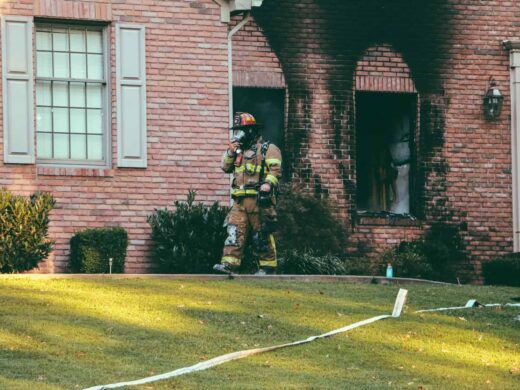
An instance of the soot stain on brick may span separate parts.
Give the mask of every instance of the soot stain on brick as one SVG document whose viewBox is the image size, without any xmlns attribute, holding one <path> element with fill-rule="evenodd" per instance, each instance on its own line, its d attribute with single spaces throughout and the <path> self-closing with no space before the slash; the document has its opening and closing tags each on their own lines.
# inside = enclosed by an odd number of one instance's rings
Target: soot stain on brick
<svg viewBox="0 0 520 390">
<path fill-rule="evenodd" d="M 444 135 L 446 120 L 446 114 L 450 100 L 442 94 L 425 94 L 421 96 L 420 113 L 420 127 L 417 170 L 418 193 L 416 197 L 416 203 L 414 208 L 418 216 L 440 222 L 446 222 L 452 219 L 454 211 L 449 209 L 449 200 L 447 196 L 448 185 L 447 180 L 447 175 L 449 171 L 449 164 L 443 153 L 445 140 Z"/>
<path fill-rule="evenodd" d="M 314 195 L 318 198 L 326 199 L 328 198 L 329 190 L 323 186 L 321 177 L 317 174 L 313 174 L 314 191 Z"/>
<path fill-rule="evenodd" d="M 290 177 L 297 177 L 308 184 L 316 181 L 308 155 L 310 135 L 316 118 L 331 124 L 332 136 L 329 146 L 331 155 L 338 160 L 338 174 L 343 184 L 344 195 L 351 207 L 356 195 L 355 174 L 355 165 L 347 160 L 355 161 L 355 135 L 353 86 L 356 63 L 369 47 L 380 44 L 390 44 L 403 58 L 409 67 L 420 98 L 420 121 L 417 151 L 416 183 L 413 207 L 418 216 L 441 220 L 450 219 L 456 212 L 449 210 L 446 175 L 449 170 L 448 162 L 443 154 L 446 113 L 449 101 L 443 92 L 443 76 L 448 57 L 447 52 L 452 38 L 450 25 L 456 20 L 457 12 L 447 0 L 398 0 L 391 2 L 380 0 L 352 0 L 341 2 L 329 0 L 317 0 L 303 4 L 293 1 L 265 0 L 263 6 L 254 12 L 255 19 L 265 33 L 269 43 L 280 60 L 289 89 L 289 119 L 287 129 L 287 157 L 291 160 L 287 166 L 293 171 Z M 330 108 L 328 118 L 318 117 L 328 115 L 310 111 L 316 82 L 325 84 L 329 98 L 328 103 Z M 325 184 L 320 179 L 317 191 L 322 191 Z M 322 71 L 319 75 L 315 74 L 316 63 Z"/>
<path fill-rule="evenodd" d="M 324 35 L 349 37 L 349 39 L 335 40 L 328 56 L 339 59 L 331 69 L 329 88 L 331 96 L 331 124 L 342 123 L 338 119 L 338 113 L 350 112 L 354 111 L 354 103 L 352 86 L 345 88 L 345 80 L 353 80 L 357 61 L 369 47 L 378 44 L 390 43 L 402 55 L 409 67 L 419 94 L 442 90 L 442 73 L 445 58 L 442 54 L 442 50 L 449 42 L 448 28 L 451 16 L 445 0 L 423 1 L 398 1 L 391 3 L 375 0 L 369 0 L 362 3 L 354 1 L 344 2 L 339 5 L 335 2 L 323 1 L 319 3 L 327 12 L 329 22 L 326 28 L 330 31 Z M 421 146 L 422 152 L 432 155 L 442 156 L 442 148 L 444 141 L 445 105 L 438 106 L 434 104 L 428 106 L 429 113 L 423 111 L 420 118 L 425 118 L 428 131 Z M 335 152 L 341 149 L 341 133 L 346 134 L 346 138 L 355 139 L 355 132 L 350 134 L 355 126 L 334 126 Z M 343 178 L 345 196 L 355 197 L 355 186 L 350 185 L 345 176 L 353 173 L 344 169 L 339 171 Z M 355 121 L 353 114 L 347 116 L 349 125 Z M 341 153 L 335 153 L 337 158 L 342 158 Z M 350 156 L 355 158 L 353 149 Z M 427 182 L 419 179 L 418 182 Z M 350 95 L 345 92 L 350 90 Z"/>
<path fill-rule="evenodd" d="M 309 56 L 317 49 L 311 48 L 311 43 L 319 33 L 320 28 L 311 20 L 318 7 L 314 4 L 306 4 L 295 12 L 294 3 L 267 0 L 262 7 L 255 9 L 253 14 L 256 22 L 262 28 L 269 44 L 279 59 L 289 91 L 289 119 L 287 125 L 285 152 L 288 160 L 287 166 L 287 177 L 297 178 L 305 183 L 309 184 L 312 178 L 312 170 L 310 160 L 308 156 L 310 135 L 313 130 L 313 126 L 311 106 L 313 95 L 313 89 L 309 80 L 309 75 L 312 62 Z"/>
</svg>

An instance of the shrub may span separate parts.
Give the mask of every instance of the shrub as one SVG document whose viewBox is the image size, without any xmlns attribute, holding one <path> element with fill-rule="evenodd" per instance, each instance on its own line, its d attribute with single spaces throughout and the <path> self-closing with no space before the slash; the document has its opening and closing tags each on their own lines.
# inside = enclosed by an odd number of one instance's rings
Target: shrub
<svg viewBox="0 0 520 390">
<path fill-rule="evenodd" d="M 436 280 L 440 280 L 452 282 L 456 282 L 456 269 L 458 264 L 466 258 L 463 249 L 463 243 L 459 233 L 458 227 L 451 225 L 438 223 L 433 225 L 423 240 L 423 252 L 426 256 L 433 271 L 432 278 Z"/>
<path fill-rule="evenodd" d="M 414 241 L 412 242 L 402 242 L 395 248 L 384 253 L 382 257 L 382 267 L 386 268 L 387 263 L 391 263 L 394 271 L 394 276 L 402 277 L 432 279 L 433 269 L 428 258 L 425 254 L 423 242 L 419 241 Z"/>
<path fill-rule="evenodd" d="M 276 245 L 281 253 L 292 250 L 303 252 L 310 252 L 318 256 L 331 254 L 336 255 L 342 255 L 346 243 L 347 233 L 343 226 L 333 215 L 329 204 L 306 193 L 293 185 L 289 185 L 282 188 L 282 194 L 277 205 L 279 225 L 279 241 Z"/>
<path fill-rule="evenodd" d="M 440 224 L 434 224 L 424 238 L 409 242 L 401 242 L 398 246 L 383 254 L 381 260 L 381 273 L 388 262 L 392 263 L 394 275 L 402 277 L 420 278 L 453 282 L 456 280 L 456 265 L 465 257 L 462 247 L 462 241 L 455 226 Z"/>
<path fill-rule="evenodd" d="M 345 264 L 341 258 L 330 254 L 318 255 L 311 251 L 302 252 L 297 250 L 292 249 L 286 251 L 279 261 L 278 272 L 285 274 L 322 275 L 340 275 L 346 273 L 346 269 Z"/>
<path fill-rule="evenodd" d="M 202 203 L 194 204 L 196 192 L 190 190 L 186 202 L 175 201 L 175 211 L 164 209 L 156 209 L 154 213 L 147 218 L 152 228 L 152 260 L 158 267 L 160 272 L 169 273 L 206 273 L 211 272 L 212 266 L 220 261 L 227 232 L 223 222 L 230 208 L 220 206 L 216 201 L 211 207 L 206 207 Z"/>
<path fill-rule="evenodd" d="M 368 259 L 359 257 L 346 257 L 344 261 L 345 274 L 350 275 L 373 275 L 377 273 L 372 263 Z"/>
<path fill-rule="evenodd" d="M 47 193 L 35 193 L 28 198 L 14 195 L 4 189 L 0 189 L 0 273 L 10 273 L 26 271 L 37 267 L 39 263 L 47 258 L 53 247 L 53 242 L 46 239 L 48 231 L 49 215 L 55 204 L 53 197 Z"/>
<path fill-rule="evenodd" d="M 520 252 L 505 255 L 492 260 L 484 261 L 482 264 L 482 271 L 486 284 L 501 285 L 513 286 L 520 287 Z"/>
<path fill-rule="evenodd" d="M 70 256 L 70 267 L 73 272 L 80 273 L 109 273 L 109 259 L 113 258 L 112 269 L 112 273 L 123 273 L 128 242 L 128 236 L 126 232 L 123 228 L 96 228 L 89 229 L 76 233 L 70 240 L 71 251 Z"/>
</svg>

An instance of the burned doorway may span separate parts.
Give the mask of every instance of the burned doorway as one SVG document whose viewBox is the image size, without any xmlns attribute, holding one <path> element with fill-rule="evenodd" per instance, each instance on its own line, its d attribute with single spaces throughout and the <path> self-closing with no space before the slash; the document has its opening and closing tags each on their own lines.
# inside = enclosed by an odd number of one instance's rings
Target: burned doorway
<svg viewBox="0 0 520 390">
<path fill-rule="evenodd" d="M 233 108 L 234 112 L 240 111 L 251 113 L 262 126 L 261 133 L 262 137 L 278 146 L 283 152 L 284 148 L 284 116 L 285 90 L 278 88 L 261 88 L 239 87 L 233 87 Z"/>
<path fill-rule="evenodd" d="M 360 212 L 378 213 L 385 212 L 400 214 L 408 214 L 412 213 L 410 196 L 413 186 L 412 180 L 415 167 L 414 160 L 414 139 L 417 110 L 417 94 L 411 93 L 356 92 L 356 140 L 357 207 Z"/>
</svg>

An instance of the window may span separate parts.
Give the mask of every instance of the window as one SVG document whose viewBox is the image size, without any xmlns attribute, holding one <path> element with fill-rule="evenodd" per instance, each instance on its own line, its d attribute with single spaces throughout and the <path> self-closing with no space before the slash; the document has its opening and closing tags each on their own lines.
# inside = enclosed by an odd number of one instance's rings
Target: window
<svg viewBox="0 0 520 390">
<path fill-rule="evenodd" d="M 357 92 L 356 96 L 357 178 L 357 204 L 359 212 L 378 213 L 409 214 L 411 210 L 411 194 L 414 165 L 414 138 L 416 115 L 416 94 Z"/>
<path fill-rule="evenodd" d="M 95 26 L 66 26 L 58 24 L 36 24 L 36 101 L 37 117 L 36 121 L 37 143 L 37 158 L 39 162 L 100 165 L 107 164 L 107 129 L 105 115 L 106 100 L 105 44 L 103 28 Z"/>
</svg>

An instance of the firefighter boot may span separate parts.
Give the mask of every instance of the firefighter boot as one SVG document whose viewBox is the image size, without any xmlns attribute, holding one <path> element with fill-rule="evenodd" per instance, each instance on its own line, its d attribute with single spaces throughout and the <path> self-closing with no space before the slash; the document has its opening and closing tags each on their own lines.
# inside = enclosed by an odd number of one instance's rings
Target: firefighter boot
<svg viewBox="0 0 520 390">
<path fill-rule="evenodd" d="M 259 269 L 254 275 L 258 276 L 262 276 L 271 275 L 275 274 L 275 268 L 273 267 L 260 267 Z"/>
<path fill-rule="evenodd" d="M 213 267 L 213 271 L 215 271 L 216 273 L 227 274 L 231 280 L 232 279 L 233 279 L 234 272 L 236 271 L 236 267 L 233 267 L 228 264 L 215 264 Z"/>
</svg>

